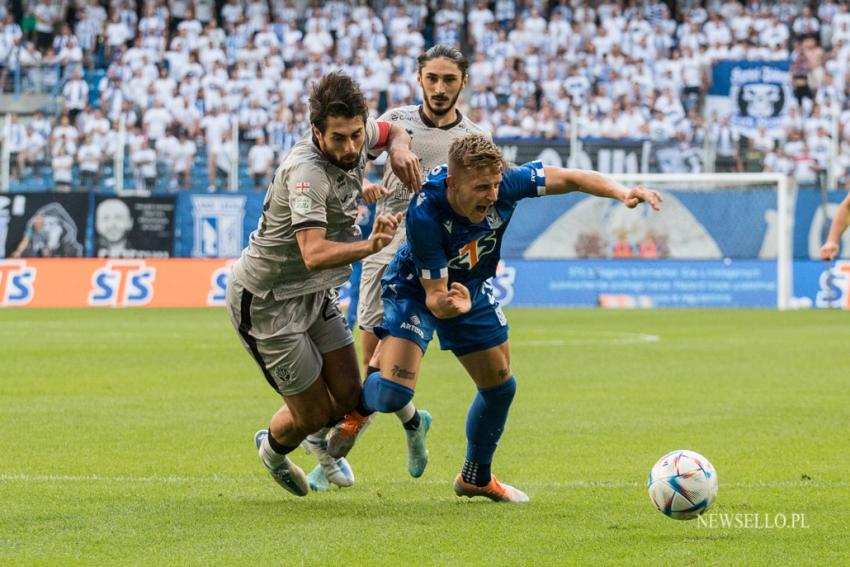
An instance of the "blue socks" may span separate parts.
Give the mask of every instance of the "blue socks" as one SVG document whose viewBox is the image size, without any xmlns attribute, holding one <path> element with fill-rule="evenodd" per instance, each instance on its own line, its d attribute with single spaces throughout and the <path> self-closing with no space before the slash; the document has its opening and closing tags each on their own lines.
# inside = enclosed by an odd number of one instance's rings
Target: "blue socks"
<svg viewBox="0 0 850 567">
<path fill-rule="evenodd" d="M 461 473 L 464 481 L 479 486 L 486 486 L 490 480 L 490 469 L 493 457 L 506 422 L 510 406 L 516 391 L 516 382 L 513 376 L 505 382 L 492 388 L 479 389 L 468 412 L 466 425 L 467 445 L 466 461 Z"/>
<path fill-rule="evenodd" d="M 360 405 L 358 407 L 358 412 L 365 416 L 375 412 L 392 413 L 402 409 L 411 401 L 414 395 L 414 390 L 402 385 L 383 378 L 379 371 L 370 373 L 363 385 Z"/>
</svg>

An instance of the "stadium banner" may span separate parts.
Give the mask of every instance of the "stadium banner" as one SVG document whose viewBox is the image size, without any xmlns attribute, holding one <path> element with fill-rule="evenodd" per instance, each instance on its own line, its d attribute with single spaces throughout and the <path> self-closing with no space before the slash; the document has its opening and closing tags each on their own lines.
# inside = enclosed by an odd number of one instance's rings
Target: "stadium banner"
<svg viewBox="0 0 850 567">
<path fill-rule="evenodd" d="M 492 283 L 495 296 L 503 306 L 535 307 L 680 308 L 775 308 L 777 300 L 776 263 L 768 260 L 722 261 L 561 260 L 555 261 L 509 260 L 501 262 Z M 850 309 L 850 261 L 838 261 L 827 269 L 824 263 L 808 260 L 796 260 L 793 267 L 795 287 L 792 307 L 800 308 L 819 307 Z"/>
<path fill-rule="evenodd" d="M 226 284 L 233 260 L 172 259 L 29 259 L 0 259 L 0 307 L 204 307 L 224 305 Z"/>
<path fill-rule="evenodd" d="M 776 304 L 776 262 L 767 260 L 730 261 L 587 260 L 508 260 L 500 263 L 497 276 L 491 281 L 495 297 L 505 306 L 646 308 L 651 307 L 678 308 L 774 308 Z M 0 307 L 211 307 L 224 305 L 226 286 L 234 259 L 32 259 L 0 259 Z M 829 265 L 819 261 L 799 260 L 794 262 L 795 293 L 793 305 L 797 307 L 828 307 L 850 309 L 850 261 L 839 261 Z M 343 303 L 348 304 L 349 294 L 343 285 Z"/>
<path fill-rule="evenodd" d="M 737 262 L 703 261 L 611 260 L 575 260 L 569 261 L 513 260 L 503 262 L 493 282 L 496 297 L 504 305 L 523 307 L 537 306 L 642 308 L 655 307 L 703 308 L 712 307 L 758 307 L 771 308 L 776 306 L 776 263 L 771 261 L 743 261 Z"/>
<path fill-rule="evenodd" d="M 237 258 L 247 244 L 249 235 L 256 227 L 262 211 L 264 193 L 226 194 L 191 193 L 180 193 L 177 198 L 175 255 L 179 257 L 214 258 Z"/>
<path fill-rule="evenodd" d="M 76 193 L 21 193 L 0 195 L 0 256 L 7 258 L 17 255 L 21 257 L 83 257 L 90 198 L 88 194 Z"/>
<path fill-rule="evenodd" d="M 167 258 L 171 256 L 174 243 L 174 220 L 176 204 L 176 196 L 156 197 L 118 197 L 97 195 L 95 199 L 93 217 L 94 228 L 93 245 L 91 256 L 101 258 Z"/>
<path fill-rule="evenodd" d="M 732 127 L 746 136 L 751 136 L 764 127 L 769 134 L 777 135 L 783 131 L 782 121 L 792 100 L 790 77 L 790 60 L 772 61 L 737 60 L 723 60 L 712 64 L 712 82 L 707 99 L 707 109 L 709 113 L 716 111 L 719 116 L 728 116 Z"/>
<path fill-rule="evenodd" d="M 729 189 L 721 192 L 668 190 L 664 192 L 663 212 L 657 213 L 645 206 L 629 209 L 617 201 L 593 198 L 577 193 L 523 201 L 517 208 L 503 242 L 502 257 L 510 259 L 581 259 L 624 258 L 703 260 L 730 258 L 748 260 L 776 258 L 778 240 L 775 190 Z M 818 190 L 801 190 L 797 192 L 794 222 L 794 258 L 815 260 L 829 224 L 846 192 L 829 191 L 825 217 Z M 850 258 L 850 232 L 844 236 L 841 258 Z"/>
<path fill-rule="evenodd" d="M 656 163 L 657 159 L 652 155 L 653 145 L 649 140 L 637 139 L 626 139 L 616 140 L 600 138 L 582 138 L 576 168 L 591 169 L 604 173 L 638 173 L 657 172 L 658 170 L 650 167 L 650 163 Z M 494 139 L 507 161 L 520 164 L 539 159 L 546 165 L 561 167 L 568 167 L 571 147 L 568 141 L 557 141 L 541 139 Z"/>
</svg>

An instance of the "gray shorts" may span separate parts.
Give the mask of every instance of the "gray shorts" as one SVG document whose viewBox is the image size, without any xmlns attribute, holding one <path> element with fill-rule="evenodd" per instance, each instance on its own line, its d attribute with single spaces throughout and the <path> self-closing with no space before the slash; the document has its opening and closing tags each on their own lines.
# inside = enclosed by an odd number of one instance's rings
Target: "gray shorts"
<svg viewBox="0 0 850 567">
<path fill-rule="evenodd" d="M 362 266 L 360 284 L 360 294 L 357 309 L 357 321 L 360 328 L 366 331 L 373 332 L 374 327 L 383 322 L 383 310 L 381 280 L 389 263 L 380 258 L 370 256 L 362 259 Z"/>
<path fill-rule="evenodd" d="M 340 309 L 336 290 L 330 289 L 283 300 L 276 300 L 271 292 L 264 298 L 253 295 L 235 277 L 231 277 L 227 287 L 226 303 L 231 321 L 239 334 L 243 345 L 254 358 L 270 385 L 283 396 L 299 394 L 311 386 L 320 375 L 323 363 L 322 355 L 352 344 L 353 338 Z"/>
</svg>

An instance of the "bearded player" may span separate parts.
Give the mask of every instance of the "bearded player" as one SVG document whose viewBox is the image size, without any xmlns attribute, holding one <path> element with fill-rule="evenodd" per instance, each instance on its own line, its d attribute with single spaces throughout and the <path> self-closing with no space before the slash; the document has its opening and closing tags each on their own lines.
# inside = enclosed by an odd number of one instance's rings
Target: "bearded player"
<svg viewBox="0 0 850 567">
<path fill-rule="evenodd" d="M 471 134 L 489 135 L 457 110 L 458 99 L 467 82 L 468 63 L 461 51 L 446 45 L 436 45 L 418 57 L 417 80 L 423 91 L 423 103 L 417 106 L 411 105 L 388 110 L 378 119 L 402 127 L 412 137 L 411 150 L 418 158 L 423 173 L 447 162 L 449 146 L 454 139 Z M 379 341 L 373 329 L 383 321 L 383 307 L 381 297 L 381 279 L 396 252 L 405 240 L 404 220 L 392 242 L 381 251 L 363 260 L 357 318 L 359 324 L 363 359 L 366 377 L 373 371 L 368 364 Z M 431 423 L 431 415 L 426 411 L 418 409 L 410 402 L 394 410 L 404 427 L 408 445 L 408 471 L 415 479 L 423 474 L 428 460 L 425 438 Z M 374 200 L 382 196 L 378 203 L 378 214 L 395 215 L 406 211 L 413 194 L 390 168 L 386 168 L 380 187 L 364 182 L 364 198 Z"/>
</svg>

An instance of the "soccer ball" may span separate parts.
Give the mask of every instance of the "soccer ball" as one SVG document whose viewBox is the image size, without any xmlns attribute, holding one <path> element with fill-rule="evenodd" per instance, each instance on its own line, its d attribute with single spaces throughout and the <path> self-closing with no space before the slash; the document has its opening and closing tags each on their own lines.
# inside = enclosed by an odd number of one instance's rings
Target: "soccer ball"
<svg viewBox="0 0 850 567">
<path fill-rule="evenodd" d="M 718 489 L 718 479 L 714 468 L 706 458 L 695 452 L 687 450 L 675 450 L 661 457 L 651 470 L 647 484 L 650 498 L 657 509 L 669 517 L 678 520 L 687 520 L 695 518 L 706 511 L 715 501 Z"/>
</svg>

